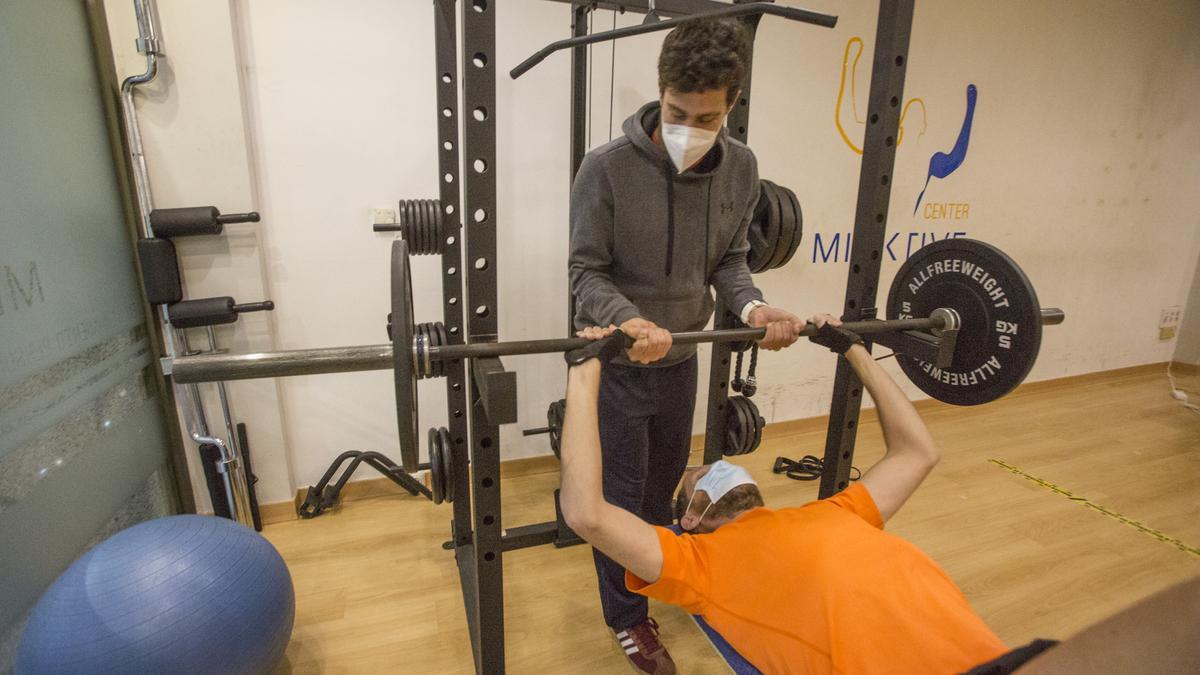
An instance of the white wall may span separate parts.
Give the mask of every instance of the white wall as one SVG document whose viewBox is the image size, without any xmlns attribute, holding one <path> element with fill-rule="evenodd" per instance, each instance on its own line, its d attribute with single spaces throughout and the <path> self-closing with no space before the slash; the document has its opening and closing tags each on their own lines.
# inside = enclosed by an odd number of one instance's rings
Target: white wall
<svg viewBox="0 0 1200 675">
<path fill-rule="evenodd" d="M 1184 304 L 1200 250 L 1196 185 L 1200 178 L 1199 47 L 1191 38 L 1200 7 L 1189 0 L 1136 4 L 1120 2 L 998 3 L 927 1 L 917 4 L 905 96 L 921 98 L 928 113 L 923 135 L 919 105 L 911 107 L 897 157 L 889 227 L 904 248 L 909 232 L 961 232 L 999 245 L 1025 267 L 1044 304 L 1064 307 L 1068 322 L 1047 331 L 1033 380 L 1168 360 L 1175 345 L 1156 340 L 1159 309 Z M 436 194 L 432 2 L 237 0 L 232 15 L 224 3 L 160 0 L 168 49 L 177 41 L 206 41 L 206 48 L 171 52 L 179 97 L 218 70 L 228 83 L 237 32 L 247 126 L 223 128 L 166 114 L 146 117 L 156 192 L 189 189 L 211 202 L 225 183 L 237 183 L 228 209 L 253 195 L 265 223 L 244 238 L 246 265 L 235 274 L 279 303 L 262 337 L 282 349 L 382 342 L 388 295 L 388 237 L 370 232 L 370 208 Z M 813 260 L 813 235 L 852 231 L 859 163 L 834 126 L 843 53 L 850 37 L 862 36 L 866 50 L 858 69 L 858 117 L 864 117 L 877 4 L 868 0 L 813 0 L 807 7 L 840 14 L 839 27 L 830 31 L 765 18 L 758 36 L 750 137 L 763 176 L 794 188 L 804 207 L 806 238 L 790 267 L 757 278 L 769 301 L 801 313 L 838 308 L 843 298 L 846 264 Z M 560 335 L 565 325 L 569 54 L 563 51 L 515 82 L 502 75 L 498 81 L 500 330 L 503 340 Z M 262 470 L 286 476 L 285 454 L 296 486 L 313 483 L 337 451 L 354 448 L 397 454 L 390 373 L 290 378 L 278 381 L 278 464 Z M 759 406 L 770 422 L 826 413 L 835 363 L 831 355 L 802 346 L 761 358 Z M 528 0 L 499 4 L 497 66 L 503 72 L 540 46 L 569 34 L 569 6 Z M 558 356 L 505 359 L 519 373 L 520 423 L 503 429 L 504 457 L 544 454 L 545 438 L 521 438 L 519 429 L 542 424 L 547 403 L 561 396 L 563 373 Z M 657 93 L 654 67 L 661 34 L 624 40 L 616 46 L 614 125 Z M 967 159 L 951 177 L 930 182 L 926 203 L 969 203 L 965 220 L 932 220 L 912 210 L 932 153 L 951 149 L 962 122 L 968 82 L 980 91 Z M 594 53 L 592 145 L 608 141 L 610 45 L 596 45 Z M 439 319 L 440 291 L 435 259 L 413 258 L 417 320 Z M 422 429 L 444 423 L 444 382 L 422 383 Z M 861 143 L 861 129 L 846 101 L 839 117 L 852 140 Z M 252 402 L 256 415 L 275 405 L 270 384 Z M 888 259 L 881 277 L 888 283 L 900 262 Z M 598 13 L 596 29 L 611 28 L 612 14 Z M 193 147 L 156 158 L 154 147 Z M 238 118 L 232 97 L 216 112 Z M 621 26 L 641 20 L 633 14 L 617 17 Z M 200 24 L 220 39 L 197 37 Z"/>
</svg>

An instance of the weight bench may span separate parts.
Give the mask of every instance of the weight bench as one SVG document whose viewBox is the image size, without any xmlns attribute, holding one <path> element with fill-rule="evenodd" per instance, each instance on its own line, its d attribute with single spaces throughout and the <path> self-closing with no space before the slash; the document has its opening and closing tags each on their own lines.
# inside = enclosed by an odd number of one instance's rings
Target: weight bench
<svg viewBox="0 0 1200 675">
<path fill-rule="evenodd" d="M 692 615 L 692 618 L 736 675 L 762 675 L 761 671 L 748 661 L 713 628 L 699 615 Z M 668 528 L 677 535 L 682 534 L 682 528 L 677 524 L 672 524 Z"/>
</svg>

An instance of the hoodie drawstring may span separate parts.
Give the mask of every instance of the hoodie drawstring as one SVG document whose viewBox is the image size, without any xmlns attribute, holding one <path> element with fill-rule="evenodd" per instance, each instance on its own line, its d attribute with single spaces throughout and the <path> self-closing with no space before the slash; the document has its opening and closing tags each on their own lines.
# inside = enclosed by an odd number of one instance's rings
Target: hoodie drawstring
<svg viewBox="0 0 1200 675">
<path fill-rule="evenodd" d="M 671 275 L 673 266 L 673 252 L 675 232 L 674 195 L 674 184 L 673 167 L 668 164 L 665 169 L 665 176 L 667 184 L 667 208 L 668 212 L 667 235 L 668 235 L 665 268 L 665 275 L 669 277 Z"/>
</svg>

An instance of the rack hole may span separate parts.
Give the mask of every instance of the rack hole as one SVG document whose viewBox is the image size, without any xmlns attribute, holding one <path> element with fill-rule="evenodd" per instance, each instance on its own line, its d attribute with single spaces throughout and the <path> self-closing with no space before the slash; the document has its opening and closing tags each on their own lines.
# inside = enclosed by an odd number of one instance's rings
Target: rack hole
<svg viewBox="0 0 1200 675">
<path fill-rule="evenodd" d="M 448 108 L 443 108 L 442 113 L 443 117 L 449 118 L 453 116 L 453 112 L 451 108 L 447 107 Z"/>
<path fill-rule="evenodd" d="M 453 143 L 450 141 L 444 141 L 442 145 L 443 149 L 447 151 L 449 151 L 453 150 Z"/>
<path fill-rule="evenodd" d="M 479 12 L 485 12 L 488 6 L 487 0 L 472 0 L 472 4 L 474 11 Z"/>
<path fill-rule="evenodd" d="M 904 64 L 904 60 L 905 60 L 903 55 L 898 55 L 895 60 L 895 64 L 898 66 L 902 66 Z"/>
<path fill-rule="evenodd" d="M 857 304 L 855 300 L 852 299 L 848 301 L 848 306 L 851 310 L 852 309 L 856 308 L 856 304 Z"/>
<path fill-rule="evenodd" d="M 495 556 L 494 552 L 485 552 L 484 559 L 489 562 L 494 561 L 495 557 Z"/>
<path fill-rule="evenodd" d="M 889 175 L 885 174 L 881 176 L 881 184 L 885 186 L 889 184 Z"/>
<path fill-rule="evenodd" d="M 490 515 L 486 515 L 483 519 L 483 523 L 486 525 L 491 525 L 494 521 L 494 517 Z"/>
<path fill-rule="evenodd" d="M 853 429 L 856 425 L 856 424 L 855 420 L 849 420 L 846 425 L 847 429 Z"/>
<path fill-rule="evenodd" d="M 477 67 L 481 68 L 485 67 L 488 62 L 488 58 L 486 54 L 482 52 L 478 52 L 473 55 L 472 63 Z"/>
<path fill-rule="evenodd" d="M 455 244 L 456 240 L 457 239 L 453 236 L 449 236 L 446 240 L 446 245 L 451 246 Z"/>
<path fill-rule="evenodd" d="M 894 144 L 894 138 L 891 136 L 889 136 L 885 138 L 885 145 L 889 147 L 893 146 Z"/>
<path fill-rule="evenodd" d="M 444 176 L 444 181 L 449 184 L 449 183 L 453 183 L 454 179 L 454 177 L 452 173 L 446 173 Z"/>
<path fill-rule="evenodd" d="M 877 123 L 879 118 L 877 114 L 872 114 L 869 119 L 870 123 L 873 124 Z"/>
<path fill-rule="evenodd" d="M 476 223 L 481 223 L 486 221 L 488 217 L 486 209 L 479 208 L 475 210 L 473 215 Z"/>
<path fill-rule="evenodd" d="M 875 222 L 878 223 L 882 223 L 884 220 L 884 214 L 880 213 L 875 215 Z"/>
<path fill-rule="evenodd" d="M 493 485 L 493 480 L 489 477 L 484 477 L 481 481 L 482 487 L 489 488 Z M 481 440 L 481 446 L 486 447 L 490 447 L 490 438 L 485 438 Z"/>
<path fill-rule="evenodd" d="M 475 310 L 476 317 L 483 318 L 487 317 L 490 313 L 490 309 L 484 305 L 479 305 Z"/>
<path fill-rule="evenodd" d="M 899 105 L 899 101 L 898 97 L 893 96 L 890 100 L 890 104 L 892 107 L 896 107 Z"/>
<path fill-rule="evenodd" d="M 448 73 L 442 73 L 441 78 L 441 82 L 448 84 L 452 82 L 452 78 L 451 74 L 447 72 Z"/>
<path fill-rule="evenodd" d="M 451 297 L 447 300 L 448 304 L 453 306 L 457 304 L 459 298 L 455 297 Z"/>
<path fill-rule="evenodd" d="M 456 274 L 457 272 L 457 268 L 455 267 L 449 267 L 446 272 L 448 276 L 452 276 Z"/>
<path fill-rule="evenodd" d="M 483 257 L 479 257 L 474 262 L 474 268 L 479 271 L 487 270 L 488 265 L 488 260 Z"/>
<path fill-rule="evenodd" d="M 856 264 L 854 264 L 852 269 L 855 274 L 856 274 L 860 273 L 860 265 Z"/>
<path fill-rule="evenodd" d="M 851 397 L 858 397 L 860 394 L 860 389 L 856 388 L 855 388 L 850 391 Z"/>
<path fill-rule="evenodd" d="M 482 107 L 476 107 L 473 111 L 473 116 L 475 120 L 480 122 L 484 121 L 488 119 L 488 112 L 486 108 L 481 106 Z"/>
<path fill-rule="evenodd" d="M 481 159 L 475 159 L 473 165 L 473 167 L 477 174 L 482 174 L 486 172 L 488 168 L 488 164 L 485 160 Z"/>
</svg>

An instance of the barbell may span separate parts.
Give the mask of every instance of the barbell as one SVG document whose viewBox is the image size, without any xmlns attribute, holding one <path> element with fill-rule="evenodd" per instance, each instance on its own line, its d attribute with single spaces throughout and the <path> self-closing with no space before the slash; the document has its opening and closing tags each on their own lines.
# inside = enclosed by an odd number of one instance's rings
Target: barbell
<svg viewBox="0 0 1200 675">
<path fill-rule="evenodd" d="M 945 368 L 911 358 L 900 358 L 901 367 L 920 389 L 936 399 L 960 405 L 973 405 L 1000 398 L 1021 382 L 1031 369 L 1039 347 L 1042 325 L 1061 323 L 1065 316 L 1060 309 L 1040 309 L 1032 285 L 1012 260 L 990 244 L 966 239 L 951 239 L 923 247 L 901 266 L 889 295 L 887 320 L 874 319 L 844 323 L 846 329 L 865 336 L 906 331 L 954 332 L 956 339 L 953 359 Z M 420 330 L 414 322 L 408 244 L 396 239 L 391 252 L 391 344 L 383 344 L 240 354 L 210 354 L 176 357 L 164 369 L 178 383 L 219 381 L 393 369 L 402 466 L 408 471 L 415 471 L 418 463 L 417 379 L 440 375 L 442 363 L 461 359 L 566 352 L 588 344 L 582 337 L 502 342 L 448 343 L 448 334 L 434 325 Z M 767 329 L 746 327 L 730 329 L 673 333 L 673 344 L 719 343 L 762 339 Z M 817 330 L 810 323 L 799 335 L 808 336 Z"/>
</svg>

